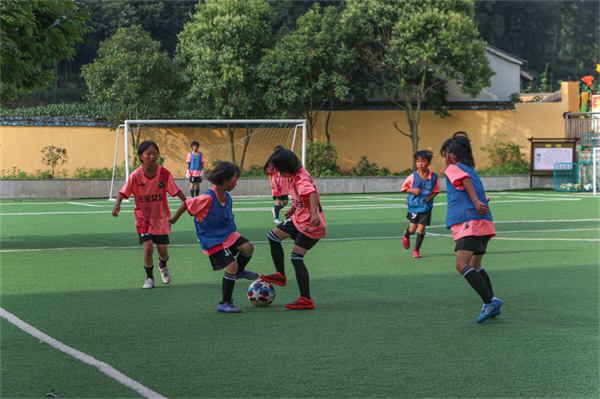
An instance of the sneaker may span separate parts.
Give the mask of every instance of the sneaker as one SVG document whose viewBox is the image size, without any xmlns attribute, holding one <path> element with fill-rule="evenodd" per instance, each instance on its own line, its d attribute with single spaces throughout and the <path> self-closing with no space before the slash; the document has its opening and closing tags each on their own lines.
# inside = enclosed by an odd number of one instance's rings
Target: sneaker
<svg viewBox="0 0 600 399">
<path fill-rule="evenodd" d="M 150 278 L 147 278 L 142 288 L 145 289 L 150 289 L 154 288 L 154 279 Z"/>
<path fill-rule="evenodd" d="M 285 286 L 286 284 L 287 277 L 282 275 L 278 272 L 276 272 L 276 273 L 268 275 L 259 275 L 259 278 L 270 283 L 282 286 Z"/>
<path fill-rule="evenodd" d="M 477 319 L 477 322 L 480 323 L 485 321 L 491 317 L 492 317 L 492 314 L 496 313 L 495 316 L 496 316 L 501 313 L 500 312 L 499 310 L 503 303 L 502 301 L 496 298 L 493 298 L 491 304 L 484 304 L 481 313 Z"/>
<path fill-rule="evenodd" d="M 499 315 L 501 314 L 501 312 L 499 308 L 495 311 L 491 313 L 490 318 L 494 318 Z M 485 303 L 483 309 L 482 307 L 482 312 L 484 311 L 485 305 Z"/>
<path fill-rule="evenodd" d="M 420 252 L 416 249 L 413 252 L 413 258 L 421 258 Z"/>
<path fill-rule="evenodd" d="M 171 282 L 171 278 L 168 267 L 161 268 L 159 267 L 161 275 L 162 280 L 164 284 L 168 284 Z"/>
<path fill-rule="evenodd" d="M 285 305 L 286 308 L 295 309 L 311 309 L 315 307 L 314 303 L 312 299 L 308 299 L 304 297 L 300 297 L 299 299 L 291 303 Z"/>
<path fill-rule="evenodd" d="M 274 221 L 275 224 L 280 224 L 282 222 L 279 218 L 275 218 Z"/>
<path fill-rule="evenodd" d="M 409 249 L 410 247 L 410 238 L 406 236 L 403 233 L 403 237 L 402 242 L 405 249 Z"/>
<path fill-rule="evenodd" d="M 244 278 L 243 279 L 253 280 L 258 278 L 258 274 L 257 273 L 245 270 L 235 276 L 235 278 L 236 280 Z"/>
<path fill-rule="evenodd" d="M 235 307 L 232 302 L 226 302 L 221 304 L 219 304 L 217 308 L 218 313 L 219 312 L 226 313 L 241 313 L 241 310 Z"/>
</svg>

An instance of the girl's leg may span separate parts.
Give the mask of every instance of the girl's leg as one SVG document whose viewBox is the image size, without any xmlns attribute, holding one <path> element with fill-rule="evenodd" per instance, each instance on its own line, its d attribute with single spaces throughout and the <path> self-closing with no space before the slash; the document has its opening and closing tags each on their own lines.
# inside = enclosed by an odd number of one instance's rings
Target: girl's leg
<svg viewBox="0 0 600 399">
<path fill-rule="evenodd" d="M 283 210 L 283 205 L 281 205 L 281 200 L 279 199 L 275 199 L 276 203 L 273 210 L 273 214 L 275 219 L 279 219 L 279 214 L 281 210 L 282 208 Z"/>
<path fill-rule="evenodd" d="M 253 243 L 247 242 L 242 245 L 236 248 L 241 252 L 237 257 L 237 273 L 238 275 L 244 271 L 251 258 L 253 254 L 254 248 Z"/>
<path fill-rule="evenodd" d="M 482 276 L 470 266 L 471 260 L 473 257 L 473 252 L 464 250 L 458 250 L 456 253 L 456 268 L 463 276 L 482 299 L 485 304 L 491 304 L 493 296 L 488 288 L 488 287 Z"/>
<path fill-rule="evenodd" d="M 306 255 L 307 250 L 297 245 L 294 245 L 291 256 L 291 260 L 293 265 L 295 269 L 296 277 L 300 292 L 301 297 L 303 297 L 307 299 L 311 299 L 310 290 L 310 284 L 309 273 L 307 269 L 303 260 L 305 253 Z"/>
<path fill-rule="evenodd" d="M 415 250 L 419 251 L 425 236 L 425 230 L 426 226 L 421 224 L 419 224 L 417 230 L 417 237 L 416 241 Z"/>
<path fill-rule="evenodd" d="M 152 240 L 148 240 L 150 241 L 146 241 L 143 243 L 144 255 L 144 267 L 146 272 L 147 278 L 155 279 L 153 277 L 153 244 Z"/>
<path fill-rule="evenodd" d="M 222 287 L 223 295 L 221 304 L 227 303 L 232 301 L 232 296 L 235 284 L 235 276 L 237 273 L 238 265 L 236 261 L 234 261 L 227 266 L 223 278 L 223 285 Z"/>
<path fill-rule="evenodd" d="M 193 183 L 195 192 L 194 195 L 195 196 L 199 196 L 200 192 L 200 183 Z"/>
<path fill-rule="evenodd" d="M 405 249 L 409 249 L 410 247 L 410 235 L 414 234 L 414 233 L 417 229 L 418 224 L 414 223 L 410 223 L 408 229 L 403 233 L 403 237 L 402 242 Z"/>
<path fill-rule="evenodd" d="M 271 250 L 272 257 L 276 271 L 280 273 L 284 278 L 285 276 L 284 251 L 281 242 L 284 238 L 285 239 L 291 236 L 290 235 L 277 228 L 276 228 L 269 232 L 268 238 Z"/>
<path fill-rule="evenodd" d="M 195 197 L 195 183 L 190 182 L 190 197 L 193 198 Z"/>
<path fill-rule="evenodd" d="M 159 269 L 161 273 L 161 276 L 163 283 L 168 284 L 171 282 L 171 278 L 169 270 L 167 266 L 167 262 L 169 258 L 168 249 L 167 250 L 168 244 L 157 244 L 157 249 L 159 257 Z"/>
<path fill-rule="evenodd" d="M 483 257 L 483 254 L 479 255 L 473 255 L 471 259 L 470 264 L 471 268 L 475 270 L 483 279 L 490 293 L 494 296 L 493 291 L 492 285 L 489 276 L 485 270 L 481 265 L 481 261 Z"/>
</svg>

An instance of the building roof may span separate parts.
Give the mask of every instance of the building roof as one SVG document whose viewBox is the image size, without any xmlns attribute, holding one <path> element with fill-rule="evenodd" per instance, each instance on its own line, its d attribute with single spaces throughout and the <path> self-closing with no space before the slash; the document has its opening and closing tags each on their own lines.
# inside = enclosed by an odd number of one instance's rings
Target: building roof
<svg viewBox="0 0 600 399">
<path fill-rule="evenodd" d="M 522 66 L 527 63 L 527 61 L 495 47 L 488 44 L 486 46 L 486 50 L 491 53 L 496 55 L 508 61 L 519 65 Z"/>
</svg>

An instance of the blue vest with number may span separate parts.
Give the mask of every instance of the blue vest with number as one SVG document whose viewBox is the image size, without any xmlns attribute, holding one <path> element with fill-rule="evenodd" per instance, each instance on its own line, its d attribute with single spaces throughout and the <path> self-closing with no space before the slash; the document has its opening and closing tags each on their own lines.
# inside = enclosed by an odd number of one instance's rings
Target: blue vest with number
<svg viewBox="0 0 600 399">
<path fill-rule="evenodd" d="M 487 215 L 483 215 L 478 212 L 466 190 L 457 190 L 446 176 L 447 186 L 447 196 L 448 200 L 447 209 L 446 228 L 450 229 L 452 225 L 473 220 L 481 220 L 483 219 L 493 221 L 491 210 Z M 474 187 L 478 200 L 488 206 L 482 182 L 473 168 L 469 166 L 459 163 L 454 164 L 468 174 Z"/>
<path fill-rule="evenodd" d="M 212 199 L 211 207 L 203 222 L 198 222 L 197 218 L 194 219 L 197 235 L 201 245 L 202 249 L 206 250 L 216 245 L 221 244 L 227 239 L 232 232 L 236 231 L 236 225 L 234 221 L 234 216 L 232 212 L 232 200 L 229 193 L 225 192 L 226 204 L 224 207 L 219 201 L 217 195 L 211 188 L 205 194 L 211 195 Z"/>
<path fill-rule="evenodd" d="M 199 152 L 197 156 L 192 153 L 194 152 L 190 153 L 191 158 L 190 163 L 189 170 L 202 170 L 202 162 L 201 164 L 202 154 L 200 153 Z"/>
<path fill-rule="evenodd" d="M 434 198 L 433 198 L 426 202 L 425 198 L 430 195 L 438 179 L 438 175 L 432 172 L 432 178 L 429 180 L 425 180 L 420 177 L 418 172 L 414 172 L 412 189 L 421 189 L 421 193 L 417 196 L 413 194 L 409 193 L 407 198 L 408 210 L 409 213 L 424 213 L 433 208 Z"/>
</svg>

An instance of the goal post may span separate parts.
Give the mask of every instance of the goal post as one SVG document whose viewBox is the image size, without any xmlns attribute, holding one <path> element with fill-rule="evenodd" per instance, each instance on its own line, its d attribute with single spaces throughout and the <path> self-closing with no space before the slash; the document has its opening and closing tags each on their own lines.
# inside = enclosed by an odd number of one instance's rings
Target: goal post
<svg viewBox="0 0 600 399">
<path fill-rule="evenodd" d="M 281 145 L 299 154 L 303 165 L 306 165 L 307 124 L 305 119 L 259 119 L 217 120 L 201 119 L 197 120 L 187 119 L 142 119 L 138 120 L 127 120 L 117 128 L 117 142 L 115 150 L 115 162 L 113 166 L 113 176 L 109 199 L 113 199 L 115 173 L 120 135 L 123 131 L 124 138 L 123 143 L 125 163 L 125 180 L 130 174 L 130 136 L 135 126 L 150 130 L 160 140 L 168 140 L 167 145 L 171 147 L 180 147 L 177 152 L 189 152 L 189 144 L 184 137 L 190 133 L 181 133 L 190 128 L 197 128 L 203 130 L 203 135 L 193 134 L 204 139 L 198 139 L 201 143 L 201 152 L 213 162 L 217 160 L 234 160 L 239 165 L 249 160 L 241 166 L 254 166 L 264 162 L 271 153 L 276 145 Z M 300 130 L 302 135 L 301 143 L 297 136 Z M 229 131 L 229 137 L 225 138 L 225 128 Z M 156 133 L 166 128 L 166 133 L 160 134 Z M 241 154 L 242 158 L 237 158 L 236 154 Z M 175 176 L 177 171 L 170 169 Z M 205 167 L 210 169 L 210 162 Z M 205 144 L 201 141 L 206 138 Z M 219 144 L 213 145 L 208 142 Z M 162 147 L 161 143 L 156 141 Z"/>
<path fill-rule="evenodd" d="M 592 182 L 593 196 L 597 195 L 598 187 L 598 181 L 599 177 L 598 170 L 598 164 L 600 161 L 600 147 L 594 147 L 592 150 Z"/>
</svg>

